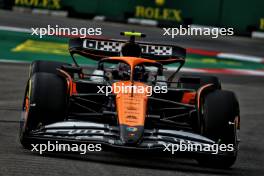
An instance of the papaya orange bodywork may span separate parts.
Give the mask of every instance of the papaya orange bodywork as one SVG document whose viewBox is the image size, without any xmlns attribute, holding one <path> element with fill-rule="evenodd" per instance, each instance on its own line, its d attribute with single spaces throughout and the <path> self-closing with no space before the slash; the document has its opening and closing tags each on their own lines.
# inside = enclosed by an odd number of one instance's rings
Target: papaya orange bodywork
<svg viewBox="0 0 264 176">
<path fill-rule="evenodd" d="M 147 108 L 148 93 L 147 86 L 146 84 L 139 82 L 134 82 L 133 79 L 133 75 L 135 66 L 139 64 L 148 62 L 149 63 L 157 63 L 156 61 L 142 58 L 130 57 L 111 57 L 108 59 L 113 60 L 119 60 L 127 63 L 130 67 L 131 73 L 130 77 L 130 81 L 122 81 L 114 83 L 112 86 L 113 93 L 117 94 L 116 95 L 116 103 L 117 107 L 118 119 L 120 125 L 137 126 L 144 126 Z M 144 89 L 142 93 L 136 92 L 128 92 L 118 91 L 114 88 L 116 87 L 132 87 L 136 88 L 140 87 L 144 87 Z"/>
<path fill-rule="evenodd" d="M 157 63 L 156 61 L 148 59 L 133 57 L 111 57 L 108 59 L 113 60 L 118 60 L 126 62 L 132 69 L 133 71 L 133 68 L 137 65 L 141 63 Z"/>
<path fill-rule="evenodd" d="M 66 79 L 67 83 L 67 89 L 69 90 L 67 90 L 69 93 L 71 97 L 72 95 L 77 93 L 76 83 L 74 82 L 73 81 L 71 76 L 65 71 L 61 69 L 58 69 Z"/>
<path fill-rule="evenodd" d="M 181 102 L 185 104 L 194 104 L 195 102 L 195 100 L 196 92 L 185 92 L 183 95 Z"/>
<path fill-rule="evenodd" d="M 29 110 L 29 105 L 30 107 L 29 99 L 30 98 L 26 97 L 25 102 L 25 110 L 28 114 Z"/>
<path fill-rule="evenodd" d="M 147 94 L 147 90 L 146 92 L 147 86 L 145 84 L 138 82 L 133 83 L 129 81 L 119 81 L 121 82 L 117 82 L 112 85 L 113 91 L 116 95 L 116 103 L 117 107 L 118 119 L 120 125 L 137 126 L 144 126 L 147 108 L 147 99 L 148 101 Z M 145 88 L 143 92 L 142 93 L 134 92 L 133 93 L 133 89 L 132 88 L 132 92 L 126 92 L 121 90 L 117 90 L 116 86 L 117 87 L 123 87 L 132 87 L 132 85 L 135 89 L 140 86 Z"/>
</svg>

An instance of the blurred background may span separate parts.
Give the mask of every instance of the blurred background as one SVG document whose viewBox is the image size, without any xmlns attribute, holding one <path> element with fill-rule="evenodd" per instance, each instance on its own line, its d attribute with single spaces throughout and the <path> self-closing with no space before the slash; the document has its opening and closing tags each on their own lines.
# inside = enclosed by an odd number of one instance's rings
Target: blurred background
<svg viewBox="0 0 264 176">
<path fill-rule="evenodd" d="M 31 35 L 31 27 L 38 28 L 59 25 L 59 27 L 77 28 L 86 27 L 102 28 L 102 37 L 113 38 L 120 38 L 119 31 L 132 30 L 147 33 L 146 41 L 172 44 L 181 46 L 187 48 L 187 59 L 183 71 L 206 72 L 210 69 L 210 73 L 239 74 L 243 74 L 264 75 L 264 9 L 264 0 L 155 0 L 94 0 L 90 1 L 86 0 L 0 0 L 0 33 L 0 44 L 1 48 L 0 61 L 5 62 L 30 62 L 37 59 L 66 61 L 71 62 L 67 49 L 68 38 L 64 36 L 46 36 L 42 38 Z M 173 39 L 169 36 L 163 36 L 164 31 L 161 27 L 179 27 L 179 25 L 187 26 L 202 27 L 234 28 L 235 36 L 220 36 L 215 39 L 208 36 L 177 36 Z M 90 64 L 96 64 L 90 60 L 84 60 L 83 63 Z"/>
<path fill-rule="evenodd" d="M 90 1 L 84 0 L 76 0 L 72 1 L 68 0 L 0 0 L 0 8 L 7 9 L 11 9 L 19 11 L 28 11 L 32 10 L 36 12 L 36 9 L 41 9 L 44 11 L 38 13 L 56 13 L 65 16 L 83 18 L 93 18 L 97 16 L 103 16 L 112 21 L 126 22 L 127 20 L 132 18 L 143 19 L 147 19 L 157 21 L 160 26 L 167 26 L 181 24 L 195 24 L 220 27 L 230 27 L 234 28 L 236 34 L 245 35 L 250 35 L 254 31 L 264 31 L 264 0 L 181 0 L 102 0 L 94 0 Z"/>
<path fill-rule="evenodd" d="M 0 148 L 0 175 L 50 175 L 54 176 L 67 175 L 137 175 L 166 176 L 177 175 L 181 176 L 204 175 L 240 175 L 263 175 L 264 171 L 264 129 L 263 110 L 264 94 L 263 90 L 264 84 L 264 0 L 0 0 Z M 32 28 L 47 28 L 47 25 L 72 28 L 102 28 L 102 37 L 124 39 L 119 35 L 120 31 L 129 31 L 133 30 L 144 33 L 148 36 L 143 41 L 177 45 L 187 48 L 186 63 L 179 74 L 208 74 L 218 76 L 222 83 L 223 89 L 234 91 L 239 99 L 241 110 L 241 128 L 240 135 L 241 141 L 239 156 L 233 169 L 227 170 L 200 168 L 194 160 L 178 157 L 161 158 L 154 155 L 147 157 L 143 156 L 100 153 L 81 157 L 77 156 L 72 157 L 50 156 L 41 157 L 30 152 L 23 150 L 18 141 L 19 120 L 24 91 L 28 77 L 29 64 L 34 60 L 45 60 L 71 62 L 71 58 L 68 52 L 68 36 L 32 36 Z M 235 36 L 223 36 L 213 39 L 209 36 L 177 36 L 173 39 L 169 36 L 163 36 L 163 27 L 177 27 L 181 25 L 185 25 L 234 28 Z M 88 68 L 97 64 L 89 59 L 83 59 L 81 64 L 87 64 Z M 176 67 L 170 64 L 171 69 L 166 70 L 166 74 Z"/>
</svg>

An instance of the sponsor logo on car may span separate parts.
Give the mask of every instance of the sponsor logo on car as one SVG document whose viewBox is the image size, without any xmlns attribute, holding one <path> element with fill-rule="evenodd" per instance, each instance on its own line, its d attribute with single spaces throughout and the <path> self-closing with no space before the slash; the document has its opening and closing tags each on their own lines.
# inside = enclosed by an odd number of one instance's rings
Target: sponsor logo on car
<svg viewBox="0 0 264 176">
<path fill-rule="evenodd" d="M 127 129 L 126 127 L 127 131 L 131 132 L 135 132 L 139 129 L 135 127 L 127 127 Z"/>
</svg>

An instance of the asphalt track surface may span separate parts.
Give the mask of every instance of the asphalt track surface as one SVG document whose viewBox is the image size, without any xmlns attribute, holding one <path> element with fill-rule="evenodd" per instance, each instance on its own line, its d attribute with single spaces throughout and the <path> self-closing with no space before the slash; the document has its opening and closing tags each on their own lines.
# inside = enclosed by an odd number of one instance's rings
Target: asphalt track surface
<svg viewBox="0 0 264 176">
<path fill-rule="evenodd" d="M 22 148 L 18 141 L 18 135 L 20 112 L 25 85 L 28 74 L 28 64 L 5 64 L 1 63 L 0 66 L 0 176 L 5 175 L 102 175 L 149 175 L 153 176 L 157 175 L 177 175 L 181 176 L 198 175 L 263 175 L 264 171 L 264 133 L 263 129 L 264 125 L 264 90 L 264 78 L 260 77 L 246 76 L 236 76 L 218 75 L 222 82 L 224 89 L 235 91 L 240 102 L 241 112 L 241 127 L 240 136 L 241 140 L 240 147 L 239 156 L 236 163 L 232 168 L 227 170 L 203 168 L 198 165 L 194 160 L 182 157 L 161 157 L 155 154 L 147 155 L 135 155 L 131 153 L 110 152 L 90 153 L 87 155 L 60 155 L 56 154 L 48 155 L 40 155 L 29 151 Z M 199 47 L 206 49 L 232 50 L 233 49 L 248 54 L 264 55 L 262 47 L 258 45 L 261 41 L 242 38 L 234 38 L 230 43 L 229 39 L 222 39 L 212 42 L 212 46 L 202 39 L 192 41 L 186 40 L 185 46 L 195 46 L 196 42 L 200 43 Z M 81 25 L 84 21 L 83 20 L 63 19 L 31 16 L 30 14 L 21 15 L 0 11 L 0 25 L 5 25 L 19 27 L 30 27 L 38 22 L 40 25 L 60 23 Z M 112 34 L 124 29 L 133 29 L 144 31 L 150 35 L 155 34 L 153 40 L 163 39 L 158 34 L 159 29 L 153 28 L 141 27 L 110 23 L 100 23 L 105 30 Z M 85 24 L 95 24 L 86 20 Z M 228 43 L 228 47 L 222 43 Z M 241 43 L 242 40 L 247 43 Z"/>
</svg>

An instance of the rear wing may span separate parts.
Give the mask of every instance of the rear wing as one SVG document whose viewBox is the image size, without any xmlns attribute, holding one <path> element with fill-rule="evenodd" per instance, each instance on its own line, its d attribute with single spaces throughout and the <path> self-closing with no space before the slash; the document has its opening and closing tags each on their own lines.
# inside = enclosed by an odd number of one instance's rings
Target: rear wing
<svg viewBox="0 0 264 176">
<path fill-rule="evenodd" d="M 72 56 L 76 53 L 94 60 L 101 60 L 102 58 L 116 56 L 120 56 L 122 46 L 128 41 L 122 40 L 103 39 L 87 38 L 83 39 L 79 38 L 73 38 L 75 39 L 70 39 L 69 44 L 69 51 Z M 186 50 L 180 47 L 172 45 L 167 45 L 159 44 L 144 42 L 136 42 L 141 46 L 142 52 L 141 57 L 149 59 L 158 61 L 164 64 L 168 64 L 178 62 L 184 63 L 186 55 Z"/>
</svg>

